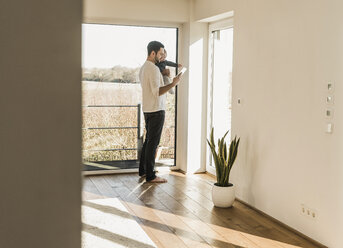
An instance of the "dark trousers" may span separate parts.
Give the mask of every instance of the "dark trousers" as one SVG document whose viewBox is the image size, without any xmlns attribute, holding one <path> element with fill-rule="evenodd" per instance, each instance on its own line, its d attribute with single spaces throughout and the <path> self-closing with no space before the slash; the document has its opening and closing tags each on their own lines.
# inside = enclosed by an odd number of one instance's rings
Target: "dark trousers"
<svg viewBox="0 0 343 248">
<path fill-rule="evenodd" d="M 156 151 L 160 141 L 161 136 L 165 118 L 165 110 L 149 113 L 144 113 L 146 132 L 146 137 L 143 146 L 140 158 L 139 173 L 140 176 L 146 174 L 146 181 L 150 181 L 156 178 L 154 169 L 155 163 L 155 157 Z"/>
</svg>

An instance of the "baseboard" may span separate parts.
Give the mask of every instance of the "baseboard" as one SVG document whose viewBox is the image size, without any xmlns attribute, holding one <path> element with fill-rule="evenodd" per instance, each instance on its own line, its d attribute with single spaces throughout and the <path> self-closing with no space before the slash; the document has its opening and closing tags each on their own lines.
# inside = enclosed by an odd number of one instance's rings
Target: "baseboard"
<svg viewBox="0 0 343 248">
<path fill-rule="evenodd" d="M 276 223 L 289 230 L 295 233 L 305 239 L 317 246 L 321 248 L 328 248 L 328 247 L 309 237 L 300 232 L 293 228 L 276 219 L 260 210 L 254 207 L 242 200 L 236 197 L 235 200 L 236 200 L 248 207 L 259 213 L 265 217 Z"/>
<path fill-rule="evenodd" d="M 102 170 L 86 171 L 82 171 L 82 174 L 83 176 L 98 175 L 117 174 L 132 173 L 138 173 L 138 168 L 134 168 L 136 169 L 130 169 L 112 170 Z"/>
<path fill-rule="evenodd" d="M 248 207 L 259 213 L 265 217 L 269 219 L 287 229 L 295 233 L 305 239 L 317 246 L 321 248 L 327 248 L 329 247 L 325 246 L 317 241 L 307 236 L 293 228 L 276 219 L 260 210 L 254 207 L 242 200 L 236 197 L 235 200 L 236 200 Z M 206 174 L 216 180 L 216 176 L 210 173 L 206 172 L 205 174 Z"/>
<path fill-rule="evenodd" d="M 180 169 L 178 170 L 175 171 L 181 173 L 185 175 L 188 173 L 186 171 Z"/>
<path fill-rule="evenodd" d="M 215 180 L 216 180 L 216 176 L 206 171 L 205 174 L 209 175 L 211 177 Z"/>
</svg>

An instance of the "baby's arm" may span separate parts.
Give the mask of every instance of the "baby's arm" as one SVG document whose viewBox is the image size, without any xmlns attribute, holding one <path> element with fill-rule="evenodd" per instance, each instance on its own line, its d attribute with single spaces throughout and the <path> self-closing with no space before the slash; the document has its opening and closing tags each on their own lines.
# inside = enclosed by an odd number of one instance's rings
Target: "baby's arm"
<svg viewBox="0 0 343 248">
<path fill-rule="evenodd" d="M 180 67 L 183 65 L 175 63 L 167 60 L 165 60 L 167 66 L 175 67 L 178 68 L 176 67 Z"/>
</svg>

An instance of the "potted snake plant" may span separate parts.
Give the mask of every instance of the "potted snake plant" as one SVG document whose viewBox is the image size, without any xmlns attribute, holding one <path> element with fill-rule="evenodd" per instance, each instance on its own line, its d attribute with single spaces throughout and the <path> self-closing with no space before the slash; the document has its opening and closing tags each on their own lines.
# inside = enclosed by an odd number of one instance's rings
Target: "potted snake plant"
<svg viewBox="0 0 343 248">
<path fill-rule="evenodd" d="M 228 148 L 224 140 L 229 131 L 226 132 L 224 136 L 220 139 L 218 139 L 218 149 L 216 149 L 216 145 L 214 141 L 214 130 L 212 127 L 210 138 L 210 140 L 207 140 L 208 144 L 210 147 L 215 165 L 217 182 L 213 184 L 212 193 L 212 199 L 215 206 L 220 207 L 231 207 L 234 201 L 235 197 L 235 189 L 233 184 L 229 182 L 230 173 L 236 159 L 237 155 L 240 138 L 235 137 L 231 142 Z"/>
</svg>

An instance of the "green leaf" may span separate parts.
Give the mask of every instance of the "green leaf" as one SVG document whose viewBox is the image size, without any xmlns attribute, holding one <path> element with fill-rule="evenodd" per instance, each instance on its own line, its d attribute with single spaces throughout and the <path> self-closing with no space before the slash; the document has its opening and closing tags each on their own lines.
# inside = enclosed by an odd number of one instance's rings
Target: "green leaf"
<svg viewBox="0 0 343 248">
<path fill-rule="evenodd" d="M 218 150 L 216 152 L 216 145 L 214 141 L 214 128 L 211 128 L 210 140 L 207 139 L 207 142 L 210 148 L 213 158 L 215 164 L 217 179 L 217 184 L 220 186 L 229 186 L 229 180 L 230 172 L 235 161 L 237 156 L 240 139 L 234 138 L 230 143 L 228 147 L 225 141 L 225 138 L 229 131 L 226 132 L 224 136 L 217 141 L 218 146 Z"/>
</svg>

